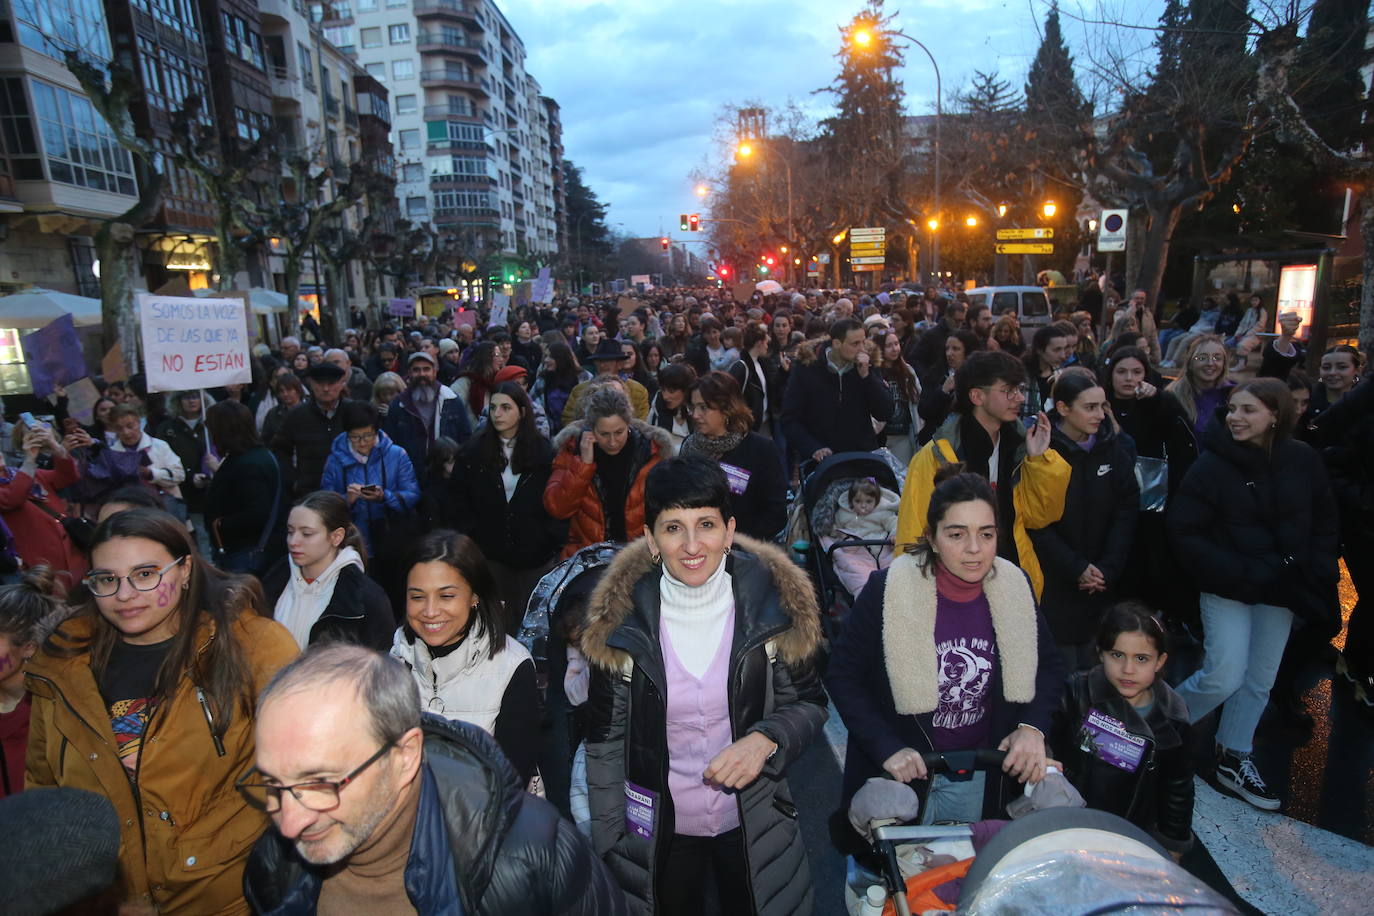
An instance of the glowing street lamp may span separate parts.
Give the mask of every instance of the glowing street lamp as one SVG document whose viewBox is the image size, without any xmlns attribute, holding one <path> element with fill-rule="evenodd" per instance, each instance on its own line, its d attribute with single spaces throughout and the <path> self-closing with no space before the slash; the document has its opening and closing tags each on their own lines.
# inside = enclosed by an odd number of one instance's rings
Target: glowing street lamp
<svg viewBox="0 0 1374 916">
<path fill-rule="evenodd" d="M 861 28 L 854 31 L 851 36 L 854 43 L 861 47 L 867 47 L 873 42 L 873 36 L 871 31 L 865 28 Z"/>
<path fill-rule="evenodd" d="M 701 185 L 696 185 L 695 192 L 698 197 L 703 198 L 709 193 L 708 188 L 703 184 Z"/>
<path fill-rule="evenodd" d="M 978 224 L 978 218 L 973 215 L 969 215 L 965 220 L 965 225 L 970 228 L 975 228 Z"/>
<path fill-rule="evenodd" d="M 927 221 L 927 225 L 930 231 L 934 232 L 938 230 L 940 224 L 938 219 L 932 217 Z"/>
<path fill-rule="evenodd" d="M 997 210 L 999 218 L 1005 218 L 1008 208 L 1007 204 L 1003 203 L 998 205 Z"/>
<path fill-rule="evenodd" d="M 1054 217 L 1057 211 L 1057 207 L 1054 201 L 1050 200 L 1045 202 L 1042 206 L 1042 212 L 1046 219 Z"/>
<path fill-rule="evenodd" d="M 753 152 L 752 145 L 746 142 L 744 143 L 740 143 L 737 149 L 738 156 L 742 158 L 747 158 L 751 156 Z"/>
</svg>

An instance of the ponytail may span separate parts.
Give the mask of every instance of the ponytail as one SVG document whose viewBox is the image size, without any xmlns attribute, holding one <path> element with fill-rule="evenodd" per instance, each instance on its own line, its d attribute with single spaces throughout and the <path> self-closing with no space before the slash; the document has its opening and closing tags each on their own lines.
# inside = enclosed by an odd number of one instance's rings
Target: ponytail
<svg viewBox="0 0 1374 916">
<path fill-rule="evenodd" d="M 298 507 L 307 509 L 319 516 L 323 527 L 328 532 L 343 528 L 345 535 L 338 548 L 353 547 L 366 566 L 368 553 L 365 541 L 360 531 L 352 519 L 347 500 L 341 495 L 333 491 L 319 490 L 310 493 L 300 499 L 293 508 Z"/>
<path fill-rule="evenodd" d="M 61 595 L 56 570 L 46 565 L 38 565 L 25 571 L 21 582 L 0 587 L 0 632 L 14 644 L 21 646 L 41 643 L 70 612 Z"/>
</svg>

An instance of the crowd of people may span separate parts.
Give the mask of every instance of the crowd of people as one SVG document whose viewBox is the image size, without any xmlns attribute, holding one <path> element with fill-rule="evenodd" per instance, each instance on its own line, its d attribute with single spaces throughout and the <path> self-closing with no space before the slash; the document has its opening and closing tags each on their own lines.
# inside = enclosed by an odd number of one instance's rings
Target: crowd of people
<svg viewBox="0 0 1374 916">
<path fill-rule="evenodd" d="M 89 424 L 71 415 L 62 390 L 1 432 L 0 801 L 27 789 L 80 788 L 109 800 L 120 824 L 118 873 L 96 902 L 119 912 L 699 913 L 714 893 L 723 912 L 810 913 L 814 894 L 786 771 L 819 737 L 832 707 L 848 730 L 843 803 L 876 777 L 917 786 L 925 820 L 977 821 L 1057 769 L 1095 806 L 1137 822 L 1177 856 L 1190 846 L 1195 743 L 1214 739 L 1200 724 L 1216 709 L 1215 782 L 1261 810 L 1282 804 L 1250 756 L 1267 703 L 1300 720 L 1295 671 L 1312 660 L 1333 665 L 1373 707 L 1374 395 L 1358 348 L 1332 346 L 1309 379 L 1296 313 L 1278 314 L 1273 334 L 1263 298 L 1211 300 L 1162 320 L 1139 290 L 1119 303 L 1091 294 L 1035 327 L 935 287 L 874 293 L 808 290 L 735 300 L 723 289 L 653 291 L 632 304 L 567 297 L 513 309 L 510 322 L 485 326 L 485 307 L 347 330 L 338 341 L 285 339 L 254 348 L 251 382 L 208 391 L 148 392 L 141 377 L 103 384 Z M 805 476 L 832 456 L 878 450 L 905 473 L 899 493 L 866 476 L 846 483 L 820 544 L 867 538 L 884 548 L 832 554 L 850 601 L 829 603 L 782 543 Z M 550 681 L 517 635 L 538 582 L 561 562 L 603 541 L 621 545 L 567 632 L 567 677 Z M 975 749 L 1005 751 L 1004 772 L 961 782 L 926 773 L 925 754 Z M 1361 596 L 1338 655 L 1340 557 Z M 577 774 L 562 798 L 550 794 L 540 770 L 553 754 Z M 1201 666 L 1165 683 L 1165 661 L 1181 644 L 1200 648 Z M 571 710 L 573 744 L 549 750 L 547 709 Z M 1099 748 L 1093 730 L 1132 735 L 1141 754 L 1129 760 Z"/>
</svg>

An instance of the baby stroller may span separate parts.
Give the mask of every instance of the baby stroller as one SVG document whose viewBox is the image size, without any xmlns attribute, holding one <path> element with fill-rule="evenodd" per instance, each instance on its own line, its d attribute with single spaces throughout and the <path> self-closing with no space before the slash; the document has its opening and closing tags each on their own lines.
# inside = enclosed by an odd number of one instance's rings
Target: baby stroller
<svg viewBox="0 0 1374 916">
<path fill-rule="evenodd" d="M 622 544 L 603 542 L 581 549 L 543 576 L 532 592 L 517 638 L 530 651 L 535 663 L 538 683 L 544 699 L 541 726 L 543 740 L 539 763 L 547 797 L 565 816 L 571 818 L 570 793 L 572 754 L 581 738 L 579 724 L 563 691 L 564 675 L 568 664 L 566 653 L 568 625 L 579 618 L 587 600 Z"/>
<path fill-rule="evenodd" d="M 894 458 L 885 449 L 874 452 L 845 452 L 832 455 L 811 468 L 803 465 L 804 476 L 799 499 L 793 508 L 793 517 L 787 534 L 794 551 L 804 557 L 806 566 L 818 588 L 821 607 L 828 609 L 838 602 L 846 608 L 852 605 L 855 595 L 846 589 L 834 570 L 835 551 L 847 548 L 867 549 L 876 560 L 883 550 L 894 546 L 892 539 L 840 538 L 823 547 L 820 539 L 833 531 L 837 505 L 855 479 L 872 478 L 881 488 L 900 494 L 901 484 Z"/>
<path fill-rule="evenodd" d="M 881 874 L 861 873 L 850 877 L 846 898 L 850 914 L 906 916 L 957 911 L 968 916 L 1009 916 L 1027 914 L 1074 916 L 1103 913 L 1162 914 L 1182 913 L 1234 914 L 1238 911 L 1226 900 L 1176 864 L 1146 832 L 1116 815 L 1080 807 L 1047 807 L 1010 822 L 922 826 L 892 823 L 890 817 L 871 817 L 868 833 Z M 1000 771 L 1005 753 L 984 750 L 923 755 L 928 774 L 970 779 L 975 771 Z M 902 803 L 892 814 L 900 819 L 913 814 L 909 806 Z M 862 806 L 865 818 L 876 813 L 857 798 L 850 815 Z M 919 824 L 921 804 L 917 801 L 913 821 Z M 868 876 L 878 880 L 863 886 Z"/>
</svg>

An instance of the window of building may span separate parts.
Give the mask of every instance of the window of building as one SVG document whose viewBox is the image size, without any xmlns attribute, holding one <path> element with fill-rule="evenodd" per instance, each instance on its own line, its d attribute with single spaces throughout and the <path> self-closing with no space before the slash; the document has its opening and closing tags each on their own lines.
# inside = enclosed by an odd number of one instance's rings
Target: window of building
<svg viewBox="0 0 1374 916">
<path fill-rule="evenodd" d="M 405 163 L 402 168 L 402 181 L 406 183 L 416 183 L 424 180 L 424 174 L 422 165 L 418 163 Z"/>
<path fill-rule="evenodd" d="M 50 181 L 132 196 L 136 193 L 131 156 L 115 140 L 112 133 L 84 96 L 35 80 L 32 84 L 34 107 L 48 164 Z"/>
<path fill-rule="evenodd" d="M 331 26 L 323 29 L 326 40 L 338 48 L 347 48 L 353 46 L 354 42 L 353 27 L 345 26 Z"/>
<path fill-rule="evenodd" d="M 227 53 L 236 56 L 261 70 L 265 70 L 265 59 L 263 49 L 263 42 L 260 34 L 252 30 L 249 24 L 245 19 L 227 12 L 221 12 L 221 23 L 224 48 Z"/>
<path fill-rule="evenodd" d="M 435 211 L 455 209 L 490 211 L 494 209 L 489 191 L 454 191 L 435 191 Z"/>
<path fill-rule="evenodd" d="M 388 37 L 391 44 L 402 44 L 410 42 L 410 26 L 406 23 L 392 24 L 388 26 Z"/>
<path fill-rule="evenodd" d="M 331 19 L 344 20 L 351 19 L 353 15 L 351 3 L 345 2 L 336 2 L 331 3 Z"/>
<path fill-rule="evenodd" d="M 414 62 L 410 59 L 401 59 L 392 61 L 392 74 L 394 79 L 401 80 L 412 79 L 414 76 Z"/>
<path fill-rule="evenodd" d="M 16 40 L 24 46 L 60 60 L 68 48 L 80 49 L 99 60 L 108 60 L 111 56 L 109 32 L 102 0 L 11 0 L 10 6 Z M 189 24 L 195 22 L 194 17 L 188 19 Z"/>
<path fill-rule="evenodd" d="M 410 0 L 386 0 L 386 7 L 387 9 L 404 7 L 409 5 Z"/>
<path fill-rule="evenodd" d="M 382 40 L 380 26 L 360 29 L 361 48 L 368 49 L 381 47 L 383 43 Z"/>
<path fill-rule="evenodd" d="M 403 94 L 396 97 L 395 102 L 396 106 L 395 110 L 397 115 L 414 114 L 417 110 L 417 96 L 414 94 Z"/>
<path fill-rule="evenodd" d="M 0 154 L 8 163 L 7 173 L 17 180 L 40 180 L 44 178 L 41 158 L 22 78 L 0 79 Z"/>
<path fill-rule="evenodd" d="M 385 63 L 377 62 L 379 63 L 369 63 L 364 65 L 365 71 L 371 76 L 379 80 L 386 80 L 386 67 Z"/>
<path fill-rule="evenodd" d="M 297 42 L 298 62 L 302 82 L 306 89 L 312 92 L 316 91 L 312 52 L 303 43 Z"/>
<path fill-rule="evenodd" d="M 406 198 L 406 210 L 407 216 L 411 218 L 428 216 L 428 201 L 426 197 L 422 196 L 414 196 Z"/>
<path fill-rule="evenodd" d="M 356 4 L 358 12 L 371 12 L 377 10 L 378 7 L 377 0 L 356 0 Z"/>
<path fill-rule="evenodd" d="M 417 129 L 407 129 L 399 131 L 401 149 L 403 153 L 408 152 L 416 152 L 420 147 L 420 131 Z"/>
</svg>

